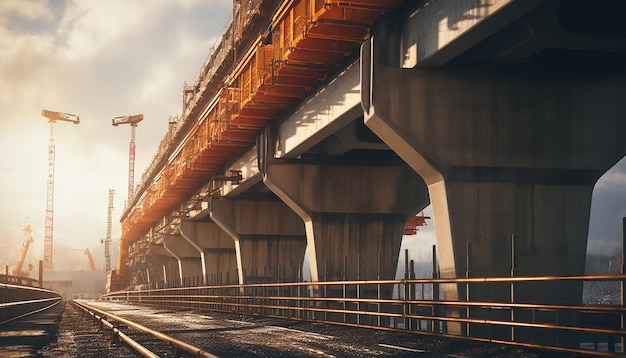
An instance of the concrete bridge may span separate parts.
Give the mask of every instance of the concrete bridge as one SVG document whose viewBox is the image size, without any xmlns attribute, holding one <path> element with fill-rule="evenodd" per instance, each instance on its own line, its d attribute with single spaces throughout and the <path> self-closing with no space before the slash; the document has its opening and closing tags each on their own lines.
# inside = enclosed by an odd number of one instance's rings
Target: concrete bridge
<svg viewBox="0 0 626 358">
<path fill-rule="evenodd" d="M 160 281 L 172 285 L 298 281 L 307 251 L 311 280 L 376 279 L 394 278 L 406 220 L 432 204 L 441 277 L 532 275 L 579 275 L 584 273 L 591 195 L 596 180 L 626 155 L 626 3 L 616 0 L 368 1 L 275 1 L 249 2 L 235 1 L 235 21 L 193 85 L 185 86 L 183 114 L 172 126 L 122 216 L 123 229 L 118 266 L 112 277 L 112 290 Z M 565 283 L 548 287 L 529 284 L 515 291 L 515 301 L 572 304 L 581 302 L 582 284 Z M 501 289 L 473 292 L 473 300 L 506 301 L 511 293 L 507 284 Z M 465 286 L 445 285 L 445 299 L 465 299 Z"/>
</svg>

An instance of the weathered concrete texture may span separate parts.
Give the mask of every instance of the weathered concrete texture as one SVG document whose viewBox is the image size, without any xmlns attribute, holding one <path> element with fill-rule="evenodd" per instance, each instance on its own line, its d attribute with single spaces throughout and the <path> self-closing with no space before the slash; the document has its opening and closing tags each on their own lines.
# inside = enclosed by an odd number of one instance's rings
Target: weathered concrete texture
<svg viewBox="0 0 626 358">
<path fill-rule="evenodd" d="M 198 283 L 198 278 L 203 276 L 202 273 L 202 265 L 200 253 L 180 235 L 165 235 L 163 238 L 163 247 L 178 261 L 179 271 L 179 283 L 182 285 L 192 285 Z"/>
<path fill-rule="evenodd" d="M 178 260 L 169 252 L 164 248 L 163 244 L 150 244 L 148 256 L 154 261 L 153 270 L 151 273 L 151 277 L 160 277 L 160 271 L 164 272 L 161 274 L 163 278 L 162 282 L 158 280 L 153 282 L 162 283 L 171 286 L 179 285 L 180 279 L 180 270 Z"/>
<path fill-rule="evenodd" d="M 626 142 L 623 138 L 626 128 L 626 82 L 623 76 L 601 76 L 534 73 L 510 69 L 408 70 L 378 65 L 375 47 L 372 66 L 366 65 L 374 75 L 364 81 L 366 124 L 409 164 L 428 183 L 436 230 L 442 277 L 464 277 L 467 242 L 472 244 L 471 271 L 474 276 L 509 276 L 511 269 L 511 235 L 516 234 L 516 275 L 583 275 L 592 189 L 598 178 L 626 154 Z M 581 303 L 583 285 L 564 283 L 549 286 L 527 284 L 515 290 L 516 301 L 552 303 Z M 492 290 L 475 290 L 470 294 L 474 300 L 509 300 L 510 293 L 508 286 Z M 448 300 L 464 296 L 463 287 L 447 287 L 444 292 Z"/>
<path fill-rule="evenodd" d="M 180 226 L 180 231 L 182 236 L 200 255 L 202 267 L 203 283 L 208 284 L 215 284 L 236 282 L 237 272 L 237 261 L 235 249 L 232 238 L 216 224 L 213 222 L 182 220 Z"/>
<path fill-rule="evenodd" d="M 401 241 L 406 220 L 428 204 L 427 190 L 422 180 L 404 164 L 387 166 L 346 164 L 308 164 L 290 161 L 272 159 L 267 162 L 264 169 L 264 181 L 269 188 L 295 211 L 305 222 L 312 280 L 367 279 L 394 278 Z"/>
<path fill-rule="evenodd" d="M 486 38 L 508 23 L 541 4 L 544 0 L 522 0 L 461 1 L 449 0 L 423 2 L 404 22 L 405 30 L 401 39 L 402 43 L 403 67 L 413 67 L 418 64 L 423 67 L 434 67 L 441 66 Z"/>
<path fill-rule="evenodd" d="M 216 198 L 210 198 L 210 216 L 226 232 L 234 239 L 237 254 L 239 279 L 239 283 L 297 281 L 302 265 L 306 244 L 303 222 L 292 210 L 279 200 L 259 200 Z"/>
<path fill-rule="evenodd" d="M 146 253 L 146 267 L 149 271 L 146 275 L 147 281 L 153 288 L 157 285 L 166 284 L 168 280 L 165 263 L 167 262 L 167 258 L 160 255 L 155 254 L 152 252 Z"/>
</svg>

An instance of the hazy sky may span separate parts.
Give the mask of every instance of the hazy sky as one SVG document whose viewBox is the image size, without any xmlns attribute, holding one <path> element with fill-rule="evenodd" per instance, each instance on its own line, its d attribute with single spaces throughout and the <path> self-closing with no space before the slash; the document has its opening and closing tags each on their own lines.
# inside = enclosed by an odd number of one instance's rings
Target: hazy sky
<svg viewBox="0 0 626 358">
<path fill-rule="evenodd" d="M 0 0 L 0 265 L 13 265 L 23 241 L 23 226 L 32 225 L 34 241 L 29 257 L 36 262 L 43 254 L 48 148 L 50 129 L 47 119 L 40 115 L 41 108 L 80 115 L 80 125 L 60 121 L 55 124 L 56 161 L 54 210 L 54 268 L 74 268 L 75 262 L 88 267 L 81 250 L 92 249 L 98 268 L 103 266 L 101 238 L 105 238 L 109 187 L 116 189 L 112 239 L 118 240 L 121 230 L 119 220 L 127 195 L 129 126 L 112 127 L 111 119 L 116 116 L 142 113 L 146 117 L 137 127 L 135 179 L 139 180 L 166 131 L 169 116 L 181 112 L 183 82 L 195 82 L 202 66 L 223 27 L 230 21 L 232 0 L 152 0 L 138 1 L 116 0 Z M 617 246 L 621 237 L 621 217 L 626 216 L 626 159 L 599 181 L 594 197 L 590 230 L 590 247 L 604 248 Z M 420 232 L 420 242 L 433 243 L 432 224 Z"/>
<path fill-rule="evenodd" d="M 110 120 L 116 116 L 143 113 L 146 118 L 137 126 L 135 179 L 138 181 L 166 131 L 169 116 L 181 112 L 183 82 L 193 83 L 223 27 L 230 22 L 233 0 L 163 0 L 137 1 L 115 0 L 0 0 L 0 259 L 15 260 L 23 240 L 22 228 L 27 224 L 32 225 L 35 242 L 31 247 L 31 253 L 42 258 L 43 248 L 50 127 L 47 119 L 41 116 L 41 108 L 80 115 L 80 125 L 58 121 L 54 126 L 56 150 L 54 211 L 54 267 L 66 266 L 67 257 L 58 257 L 56 246 L 62 244 L 71 248 L 96 250 L 102 247 L 99 240 L 105 237 L 109 188 L 116 189 L 113 229 L 113 239 L 119 238 L 121 230 L 119 220 L 127 193 L 130 129 L 129 125 L 113 127 Z M 97 263 L 103 263 L 102 255 L 94 255 Z M 86 262 L 80 252 L 74 252 L 78 259 Z M 7 251 L 15 254 L 13 259 L 6 258 Z M 15 263 L 0 261 L 0 265 Z"/>
</svg>

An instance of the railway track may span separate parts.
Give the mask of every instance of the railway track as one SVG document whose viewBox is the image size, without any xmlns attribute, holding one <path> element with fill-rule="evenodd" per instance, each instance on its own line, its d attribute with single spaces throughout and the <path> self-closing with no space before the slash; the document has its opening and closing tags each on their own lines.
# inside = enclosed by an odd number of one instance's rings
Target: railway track
<svg viewBox="0 0 626 358">
<path fill-rule="evenodd" d="M 281 319 L 188 309 L 166 308 L 162 306 L 147 306 L 117 301 L 113 302 L 95 301 L 75 301 L 67 308 L 85 313 L 84 317 L 89 317 L 97 322 L 90 326 L 99 329 L 101 337 L 117 342 L 116 347 L 123 346 L 127 353 L 119 352 L 110 356 L 183 357 L 187 356 L 210 357 L 321 357 L 355 357 L 372 356 L 395 357 L 412 357 L 419 355 L 434 357 L 468 357 L 487 356 L 510 357 L 543 357 L 547 352 L 529 349 L 524 350 L 503 345 L 461 341 L 443 338 L 422 337 L 406 333 L 389 332 L 353 327 L 343 327 L 318 323 L 290 321 Z M 550 353 L 555 357 L 567 357 L 572 355 Z M 84 353 L 76 356 L 90 357 Z M 107 356 L 103 354 L 91 357 Z"/>
</svg>

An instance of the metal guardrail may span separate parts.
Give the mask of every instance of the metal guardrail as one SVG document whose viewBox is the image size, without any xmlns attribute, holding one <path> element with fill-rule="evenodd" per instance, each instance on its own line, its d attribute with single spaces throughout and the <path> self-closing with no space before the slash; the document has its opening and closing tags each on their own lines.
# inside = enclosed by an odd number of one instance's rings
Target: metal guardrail
<svg viewBox="0 0 626 358">
<path fill-rule="evenodd" d="M 27 277 L 10 275 L 4 274 L 0 274 L 0 283 L 26 286 L 35 287 L 39 287 L 39 280 L 33 278 Z"/>
<path fill-rule="evenodd" d="M 62 302 L 62 298 L 58 293 L 45 289 L 19 285 L 0 283 L 0 326 L 10 322 L 48 310 L 56 306 Z"/>
<path fill-rule="evenodd" d="M 513 288 L 520 283 L 539 282 L 553 283 L 566 281 L 587 282 L 626 282 L 626 274 L 609 274 L 603 275 L 437 279 L 405 279 L 401 280 L 270 283 L 154 289 L 116 292 L 103 296 L 103 300 L 123 300 L 146 304 L 154 304 L 206 310 L 243 313 L 247 314 L 390 330 L 506 344 L 601 356 L 624 356 L 624 348 L 626 307 L 621 304 L 595 304 L 571 305 L 516 302 L 512 299 L 504 302 L 455 301 L 439 299 L 441 287 L 446 284 L 464 285 L 469 290 L 472 285 L 476 285 L 507 284 Z"/>
</svg>

